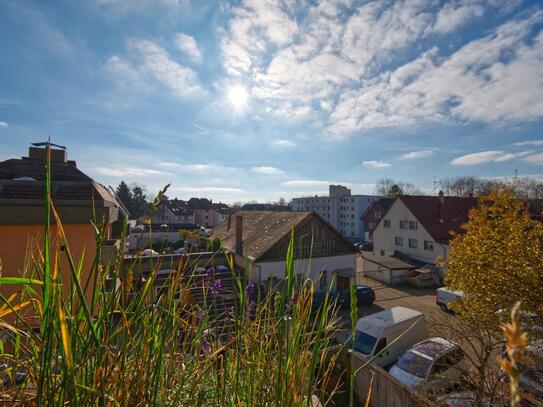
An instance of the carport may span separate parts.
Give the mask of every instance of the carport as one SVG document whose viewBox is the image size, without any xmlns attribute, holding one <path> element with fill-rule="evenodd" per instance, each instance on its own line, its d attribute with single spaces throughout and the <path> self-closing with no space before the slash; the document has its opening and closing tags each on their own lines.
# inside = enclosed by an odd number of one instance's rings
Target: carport
<svg viewBox="0 0 543 407">
<path fill-rule="evenodd" d="M 363 262 L 363 275 L 389 285 L 398 285 L 406 283 L 406 273 L 410 270 L 417 269 L 417 266 L 411 264 L 392 256 L 375 256 L 371 254 L 362 254 Z"/>
</svg>

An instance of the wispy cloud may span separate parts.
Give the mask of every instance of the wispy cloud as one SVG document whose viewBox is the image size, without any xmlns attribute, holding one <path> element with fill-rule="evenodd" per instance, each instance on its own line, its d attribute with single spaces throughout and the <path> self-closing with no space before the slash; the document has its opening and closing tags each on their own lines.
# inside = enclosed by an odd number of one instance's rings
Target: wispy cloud
<svg viewBox="0 0 543 407">
<path fill-rule="evenodd" d="M 367 168 L 379 169 L 380 168 L 386 168 L 391 166 L 391 164 L 387 162 L 381 161 L 369 160 L 371 161 L 363 161 L 362 165 Z"/>
<path fill-rule="evenodd" d="M 251 170 L 252 171 L 256 173 L 267 175 L 281 175 L 285 174 L 284 171 L 272 166 L 259 166 L 255 167 L 252 167 Z"/>
<path fill-rule="evenodd" d="M 183 33 L 177 33 L 175 37 L 175 41 L 178 48 L 184 53 L 195 61 L 197 62 L 201 62 L 202 56 L 201 52 L 196 41 L 194 37 Z"/>
<path fill-rule="evenodd" d="M 420 150 L 418 151 L 414 151 L 403 154 L 400 158 L 408 160 L 415 159 L 424 158 L 430 156 L 434 153 L 432 150 Z"/>
<path fill-rule="evenodd" d="M 495 161 L 500 157 L 504 155 L 504 151 L 481 151 L 483 152 L 472 153 L 461 156 L 454 159 L 451 162 L 452 165 L 475 165 L 482 164 Z"/>
<path fill-rule="evenodd" d="M 8 123 L 3 121 L 0 121 L 0 128 L 8 128 Z"/>
<path fill-rule="evenodd" d="M 312 187 L 319 186 L 326 186 L 330 184 L 333 184 L 333 182 L 322 180 L 302 179 L 298 179 L 296 180 L 292 180 L 284 181 L 281 185 L 288 186 L 293 186 L 302 187 L 308 186 Z"/>
<path fill-rule="evenodd" d="M 456 158 L 451 161 L 452 165 L 466 166 L 473 165 L 478 165 L 493 162 L 502 162 L 511 161 L 511 160 L 528 156 L 533 153 L 533 150 L 524 151 L 518 152 L 507 152 L 501 151 L 491 150 L 489 151 L 482 151 L 480 152 L 467 154 Z"/>
<path fill-rule="evenodd" d="M 227 187 L 205 186 L 198 187 L 181 187 L 173 188 L 174 190 L 182 192 L 187 192 L 201 195 L 203 193 L 213 193 L 236 194 L 248 192 L 241 188 L 231 187 Z"/>
<path fill-rule="evenodd" d="M 100 174 L 113 177 L 131 177 L 129 176 L 138 177 L 161 176 L 169 175 L 167 176 L 172 176 L 172 173 L 156 170 L 146 168 L 136 167 L 111 167 L 101 166 L 99 167 L 94 167 L 94 171 Z"/>
<path fill-rule="evenodd" d="M 270 146 L 277 148 L 286 149 L 294 149 L 297 145 L 296 143 L 290 140 L 286 139 L 280 139 L 270 142 Z"/>
<path fill-rule="evenodd" d="M 526 141 L 518 142 L 514 143 L 515 146 L 543 146 L 543 140 L 528 140 L 530 141 Z"/>
<path fill-rule="evenodd" d="M 531 164 L 539 165 L 543 165 L 543 151 L 542 153 L 532 154 L 534 155 L 529 155 L 523 158 L 523 162 L 524 161 Z"/>
</svg>

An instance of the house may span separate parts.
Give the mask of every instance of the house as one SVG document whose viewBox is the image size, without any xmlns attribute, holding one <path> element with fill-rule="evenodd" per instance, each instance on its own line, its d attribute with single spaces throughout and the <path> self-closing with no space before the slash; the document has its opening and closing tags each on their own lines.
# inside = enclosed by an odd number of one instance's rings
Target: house
<svg viewBox="0 0 543 407">
<path fill-rule="evenodd" d="M 293 211 L 315 211 L 346 238 L 352 241 L 360 241 L 364 240 L 364 224 L 361 216 L 367 209 L 371 203 L 379 199 L 379 196 L 365 195 L 352 195 L 350 189 L 341 185 L 329 185 L 329 196 L 314 196 L 310 197 L 294 198 L 291 205 Z"/>
<path fill-rule="evenodd" d="M 157 210 L 151 217 L 151 223 L 172 224 L 191 224 L 195 223 L 195 216 L 194 211 L 187 202 L 177 199 L 169 199 L 164 195 L 157 205 Z"/>
<path fill-rule="evenodd" d="M 392 204 L 392 202 L 395 200 L 391 198 L 380 198 L 380 199 L 373 201 L 362 215 L 361 218 L 363 220 L 364 234 L 364 241 L 373 241 L 373 230 L 376 226 L 382 217 L 384 213 L 386 213 Z"/>
<path fill-rule="evenodd" d="M 63 148 L 51 148 L 51 195 L 54 206 L 61 220 L 76 265 L 83 256 L 83 281 L 88 281 L 85 273 L 91 270 L 96 249 L 96 241 L 94 227 L 91 222 L 100 223 L 104 221 L 107 226 L 104 246 L 102 250 L 102 263 L 107 264 L 116 251 L 117 241 L 122 231 L 123 222 L 128 218 L 128 214 L 119 203 L 113 192 L 92 179 L 77 168 L 76 162 L 67 159 L 67 151 Z M 2 276 L 7 277 L 19 277 L 24 270 L 29 248 L 42 244 L 44 224 L 45 167 L 46 149 L 30 146 L 28 157 L 0 161 L 0 258 L 2 262 Z M 2 286 L 2 294 L 7 298 L 19 288 L 16 286 Z M 67 263 L 61 263 L 61 269 L 65 282 L 71 278 Z M 54 248 L 58 242 L 56 238 L 57 228 L 52 220 L 51 233 Z"/>
<path fill-rule="evenodd" d="M 315 212 L 302 211 L 240 211 L 212 230 L 211 238 L 220 238 L 224 249 L 233 254 L 236 266 L 245 269 L 248 278 L 258 286 L 266 290 L 277 287 L 282 282 L 286 267 L 286 256 L 291 236 L 291 230 L 294 230 L 295 247 L 294 254 L 294 265 L 296 276 L 299 280 L 311 279 L 315 284 L 316 290 L 328 289 L 335 275 L 333 290 L 347 288 L 355 275 L 357 249 Z"/>
<path fill-rule="evenodd" d="M 231 212 L 229 207 L 223 203 L 215 203 L 205 198 L 192 198 L 187 201 L 177 199 L 168 199 L 165 195 L 158 204 L 156 212 L 151 217 L 151 222 L 161 224 L 196 224 L 207 228 L 216 226 L 225 219 Z"/>
<path fill-rule="evenodd" d="M 392 258 L 399 259 L 413 266 L 434 265 L 438 259 L 446 260 L 451 249 L 449 243 L 451 236 L 451 232 L 462 233 L 461 226 L 467 222 L 469 210 L 477 205 L 477 199 L 460 197 L 445 197 L 441 191 L 439 196 L 398 196 L 380 219 L 373 231 L 373 255 L 363 255 L 363 264 L 364 274 L 369 270 L 374 270 L 377 265 L 384 267 L 389 262 L 393 262 Z M 401 273 L 397 273 L 396 282 L 400 280 Z M 403 267 L 404 273 L 409 268 Z"/>
</svg>

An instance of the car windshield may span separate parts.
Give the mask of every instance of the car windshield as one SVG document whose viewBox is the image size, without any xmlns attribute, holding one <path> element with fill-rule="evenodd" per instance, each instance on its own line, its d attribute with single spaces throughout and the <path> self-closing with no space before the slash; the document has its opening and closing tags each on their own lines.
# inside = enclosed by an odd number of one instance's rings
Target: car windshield
<svg viewBox="0 0 543 407">
<path fill-rule="evenodd" d="M 404 353 L 398 361 L 397 366 L 403 370 L 411 374 L 421 378 L 425 378 L 432 364 L 432 360 L 413 352 L 409 351 Z"/>
<path fill-rule="evenodd" d="M 363 332 L 357 330 L 356 333 L 355 340 L 354 349 L 359 352 L 366 355 L 370 355 L 372 351 L 377 340 L 377 338 Z M 352 347 L 352 342 L 350 338 L 347 344 L 350 347 Z"/>
</svg>

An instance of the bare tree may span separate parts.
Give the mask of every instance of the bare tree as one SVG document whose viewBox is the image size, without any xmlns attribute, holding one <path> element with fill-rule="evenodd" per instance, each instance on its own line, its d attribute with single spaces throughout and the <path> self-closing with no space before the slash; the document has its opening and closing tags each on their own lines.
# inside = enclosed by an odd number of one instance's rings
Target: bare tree
<svg viewBox="0 0 543 407">
<path fill-rule="evenodd" d="M 464 362 L 457 365 L 460 379 L 451 382 L 451 387 L 460 385 L 465 389 L 471 391 L 475 397 L 475 406 L 491 405 L 498 406 L 507 406 L 507 387 L 503 380 L 503 375 L 498 365 L 497 360 L 501 353 L 504 341 L 497 324 L 493 326 L 480 324 L 476 314 L 468 315 L 469 311 L 464 309 L 462 321 L 445 314 L 430 326 L 430 330 L 433 335 L 444 338 L 457 344 L 462 350 L 464 354 Z"/>
<path fill-rule="evenodd" d="M 392 179 L 382 179 L 376 183 L 375 191 L 378 195 L 386 197 L 393 198 L 399 195 L 421 195 L 422 193 L 414 184 L 407 182 L 397 182 Z"/>
</svg>

